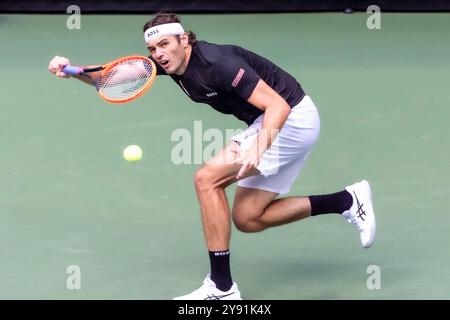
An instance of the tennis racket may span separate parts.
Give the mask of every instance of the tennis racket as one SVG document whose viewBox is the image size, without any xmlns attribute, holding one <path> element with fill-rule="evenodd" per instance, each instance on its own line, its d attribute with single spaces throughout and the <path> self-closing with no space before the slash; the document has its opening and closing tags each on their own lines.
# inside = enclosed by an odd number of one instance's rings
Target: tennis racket
<svg viewBox="0 0 450 320">
<path fill-rule="evenodd" d="M 76 75 L 89 76 L 89 73 L 96 72 L 101 72 L 95 83 L 97 92 L 101 98 L 112 103 L 122 103 L 129 102 L 143 95 L 152 85 L 156 77 L 156 72 L 157 68 L 152 60 L 144 56 L 135 56 L 137 55 L 119 58 L 105 65 L 93 68 L 85 68 L 69 65 L 66 66 L 61 70 L 68 75 Z"/>
</svg>

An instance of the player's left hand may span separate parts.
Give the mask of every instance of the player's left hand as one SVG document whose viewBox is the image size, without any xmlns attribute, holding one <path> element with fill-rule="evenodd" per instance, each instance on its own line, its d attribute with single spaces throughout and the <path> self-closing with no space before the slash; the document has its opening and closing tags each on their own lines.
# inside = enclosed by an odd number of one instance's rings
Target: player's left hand
<svg viewBox="0 0 450 320">
<path fill-rule="evenodd" d="M 247 150 L 237 149 L 233 150 L 237 155 L 236 160 L 235 160 L 237 164 L 242 164 L 242 166 L 237 174 L 236 179 L 238 180 L 244 177 L 252 171 L 256 169 L 260 162 L 263 154 L 265 150 L 259 150 L 257 143 L 255 143 L 251 148 Z"/>
</svg>

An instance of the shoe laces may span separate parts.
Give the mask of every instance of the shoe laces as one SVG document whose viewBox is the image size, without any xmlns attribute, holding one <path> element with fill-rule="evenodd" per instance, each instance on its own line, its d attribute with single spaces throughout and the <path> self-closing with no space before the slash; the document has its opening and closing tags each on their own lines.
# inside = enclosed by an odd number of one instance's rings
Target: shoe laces
<svg viewBox="0 0 450 320">
<path fill-rule="evenodd" d="M 353 224 L 357 226 L 359 230 L 360 230 L 364 229 L 362 227 L 362 223 L 360 221 L 356 220 L 354 216 L 350 213 L 349 214 L 346 218 L 347 222 Z"/>
</svg>

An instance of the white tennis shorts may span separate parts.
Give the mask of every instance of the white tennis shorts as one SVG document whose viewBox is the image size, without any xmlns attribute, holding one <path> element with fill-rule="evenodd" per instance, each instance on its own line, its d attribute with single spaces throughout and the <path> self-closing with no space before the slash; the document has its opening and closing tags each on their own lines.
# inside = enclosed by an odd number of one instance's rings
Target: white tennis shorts
<svg viewBox="0 0 450 320">
<path fill-rule="evenodd" d="M 257 176 L 252 176 L 238 181 L 239 186 L 264 190 L 281 194 L 285 194 L 289 192 L 292 184 L 300 173 L 320 133 L 320 120 L 318 112 L 312 100 L 309 96 L 305 96 L 300 103 L 292 109 L 284 125 L 270 147 L 263 155 L 259 165 L 257 167 L 261 174 Z M 252 146 L 263 123 L 264 115 L 263 113 L 243 132 L 231 138 L 232 141 L 236 141 L 240 148 L 247 149 Z"/>
</svg>

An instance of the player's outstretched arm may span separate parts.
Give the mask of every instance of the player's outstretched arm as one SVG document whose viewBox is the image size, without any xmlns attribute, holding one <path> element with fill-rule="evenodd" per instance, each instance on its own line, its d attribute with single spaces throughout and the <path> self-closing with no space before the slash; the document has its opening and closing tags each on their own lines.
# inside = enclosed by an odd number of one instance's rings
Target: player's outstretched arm
<svg viewBox="0 0 450 320">
<path fill-rule="evenodd" d="M 64 57 L 59 56 L 55 56 L 49 63 L 48 69 L 52 73 L 59 77 L 64 78 L 68 78 L 72 77 L 70 75 L 66 74 L 62 71 L 65 66 L 70 65 L 70 60 Z M 90 85 L 94 85 L 94 87 L 97 80 L 100 75 L 100 71 L 98 72 L 91 72 L 88 76 L 86 75 L 80 75 L 72 76 L 73 77 L 81 81 Z M 86 66 L 86 68 L 89 67 L 96 67 L 94 66 Z"/>
</svg>

